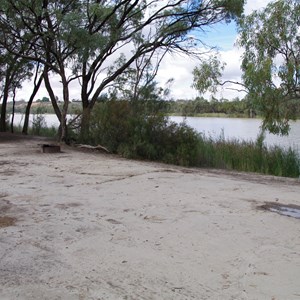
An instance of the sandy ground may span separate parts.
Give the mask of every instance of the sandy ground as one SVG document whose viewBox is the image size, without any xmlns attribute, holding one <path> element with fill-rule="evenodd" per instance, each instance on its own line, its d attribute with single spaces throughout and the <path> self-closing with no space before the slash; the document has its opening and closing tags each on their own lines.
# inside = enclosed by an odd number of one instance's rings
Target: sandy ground
<svg viewBox="0 0 300 300">
<path fill-rule="evenodd" d="M 37 139 L 25 138 L 11 140 L 8 134 L 0 136 L 0 299 L 213 299 L 250 299 L 287 300 L 300 299 L 300 220 L 257 208 L 268 202 L 300 205 L 300 181 L 295 180 L 226 172 L 181 168 L 167 165 L 127 160 L 97 152 L 81 151 L 64 146 L 61 153 L 46 154 L 41 152 L 39 144 L 45 141 Z"/>
</svg>

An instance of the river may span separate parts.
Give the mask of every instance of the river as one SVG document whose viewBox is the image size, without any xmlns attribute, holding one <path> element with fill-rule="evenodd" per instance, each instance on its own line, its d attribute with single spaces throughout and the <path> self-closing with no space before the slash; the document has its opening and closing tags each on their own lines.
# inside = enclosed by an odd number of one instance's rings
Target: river
<svg viewBox="0 0 300 300">
<path fill-rule="evenodd" d="M 170 117 L 171 121 L 178 123 L 185 121 L 190 126 L 200 133 L 203 133 L 207 136 L 211 136 L 217 139 L 220 135 L 224 134 L 225 139 L 229 139 L 250 140 L 255 141 L 260 131 L 261 119 L 232 118 L 222 118 L 200 117 L 186 117 L 174 116 Z M 277 145 L 286 148 L 291 147 L 300 153 L 300 120 L 291 123 L 291 130 L 288 136 L 281 136 L 270 134 L 266 134 L 265 143 L 269 146 Z M 49 127 L 54 126 L 58 126 L 58 121 L 55 115 L 49 114 L 44 115 L 46 123 Z M 23 125 L 23 114 L 16 114 L 14 123 L 17 125 Z"/>
<path fill-rule="evenodd" d="M 191 127 L 197 131 L 203 133 L 208 136 L 213 136 L 211 137 L 216 138 L 223 134 L 224 134 L 225 139 L 229 139 L 250 140 L 255 141 L 260 132 L 261 119 L 233 118 L 189 117 L 185 117 L 187 118 L 176 116 L 178 117 L 171 117 L 171 120 L 177 123 L 184 121 Z M 271 146 L 275 145 L 286 148 L 290 147 L 294 149 L 300 153 L 300 119 L 295 122 L 291 122 L 291 129 L 288 136 L 282 136 L 266 133 L 265 141 L 266 145 Z"/>
</svg>

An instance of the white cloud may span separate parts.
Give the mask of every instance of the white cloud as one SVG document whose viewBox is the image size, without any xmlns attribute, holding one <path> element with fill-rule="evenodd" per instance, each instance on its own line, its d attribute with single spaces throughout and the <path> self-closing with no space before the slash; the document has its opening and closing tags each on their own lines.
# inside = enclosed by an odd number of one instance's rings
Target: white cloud
<svg viewBox="0 0 300 300">
<path fill-rule="evenodd" d="M 258 10 L 267 6 L 267 4 L 271 2 L 271 0 L 248 0 L 244 8 L 244 12 L 247 16 L 249 14 L 254 10 Z"/>
<path fill-rule="evenodd" d="M 193 80 L 192 72 L 199 62 L 198 60 L 182 55 L 167 55 L 161 64 L 157 79 L 160 83 L 164 83 L 170 78 L 174 78 L 174 82 L 171 88 L 172 97 L 175 99 L 194 99 L 197 95 L 197 91 L 191 87 Z M 241 72 L 240 67 L 242 50 L 235 47 L 229 50 L 220 51 L 220 58 L 226 65 L 223 74 L 222 81 L 231 80 L 229 81 L 241 82 Z M 223 87 L 219 89 L 219 92 L 214 96 L 231 99 L 237 96 L 243 97 L 245 95 L 231 89 L 241 89 L 241 86 L 228 83 Z M 203 97 L 210 99 L 212 95 L 210 93 L 206 93 Z"/>
<path fill-rule="evenodd" d="M 196 97 L 196 91 L 191 88 L 193 78 L 192 77 L 192 72 L 195 66 L 197 65 L 197 61 L 190 58 L 186 56 L 176 54 L 174 55 L 166 55 L 166 56 L 161 65 L 158 73 L 157 80 L 163 85 L 168 79 L 173 78 L 174 82 L 171 88 L 171 96 L 175 99 L 190 99 Z"/>
</svg>

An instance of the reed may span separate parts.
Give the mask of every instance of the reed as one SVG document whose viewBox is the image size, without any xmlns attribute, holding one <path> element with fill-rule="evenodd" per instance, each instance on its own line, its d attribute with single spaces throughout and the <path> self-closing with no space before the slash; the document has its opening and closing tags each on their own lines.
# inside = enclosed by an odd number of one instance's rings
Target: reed
<svg viewBox="0 0 300 300">
<path fill-rule="evenodd" d="M 169 121 L 167 117 L 157 111 L 143 111 L 144 107 L 140 108 L 133 107 L 130 102 L 117 101 L 113 102 L 101 103 L 94 111 L 91 125 L 90 144 L 100 144 L 108 148 L 112 152 L 117 153 L 125 157 L 129 158 L 153 160 L 185 166 L 214 168 L 266 174 L 278 176 L 293 177 L 300 177 L 300 159 L 298 153 L 292 149 L 283 149 L 279 147 L 267 148 L 264 142 L 264 134 L 259 135 L 256 141 L 232 140 L 226 140 L 223 133 L 216 139 L 210 136 L 206 136 L 197 132 L 185 123 L 178 124 Z"/>
<path fill-rule="evenodd" d="M 263 135 L 260 135 L 255 142 L 234 139 L 230 140 L 225 140 L 223 135 L 216 139 L 210 137 L 202 136 L 200 144 L 200 152 L 202 154 L 198 161 L 199 166 L 203 166 L 207 167 L 241 171 L 248 172 L 254 172 L 276 176 L 293 177 L 299 178 L 300 172 L 300 161 L 299 154 L 293 149 L 284 149 L 277 146 L 269 147 L 269 148 L 265 145 Z"/>
</svg>

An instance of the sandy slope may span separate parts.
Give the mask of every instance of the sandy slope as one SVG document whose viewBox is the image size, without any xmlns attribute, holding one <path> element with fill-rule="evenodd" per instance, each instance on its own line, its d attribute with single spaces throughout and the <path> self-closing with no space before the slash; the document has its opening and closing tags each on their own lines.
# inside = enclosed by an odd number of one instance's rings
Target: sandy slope
<svg viewBox="0 0 300 300">
<path fill-rule="evenodd" d="M 172 166 L 127 160 L 95 152 L 84 152 L 63 146 L 63 153 L 53 154 L 41 154 L 39 143 L 44 142 L 34 139 L 9 140 L 9 136 L 0 135 L 0 299 L 216 299 L 267 299 L 271 300 L 300 299 L 300 220 L 257 209 L 266 202 L 277 202 L 300 205 L 300 180 L 278 179 L 264 176 L 186 169 Z"/>
</svg>

